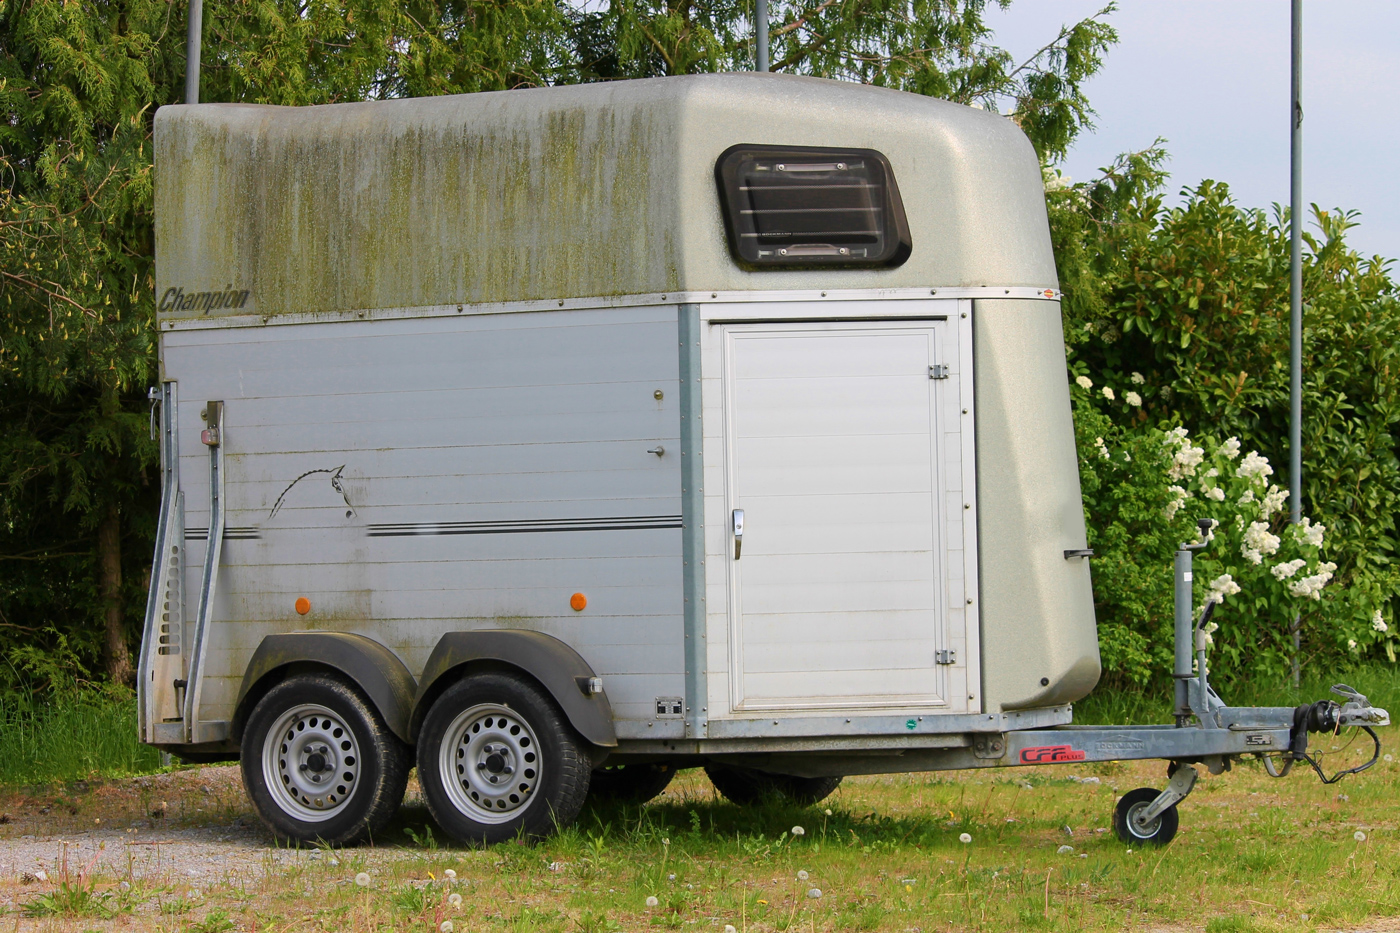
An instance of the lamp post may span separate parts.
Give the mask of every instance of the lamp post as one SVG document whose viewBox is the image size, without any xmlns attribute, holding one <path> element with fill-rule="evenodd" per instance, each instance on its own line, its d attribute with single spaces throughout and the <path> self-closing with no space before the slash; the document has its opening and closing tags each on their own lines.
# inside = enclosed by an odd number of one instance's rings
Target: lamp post
<svg viewBox="0 0 1400 933">
<path fill-rule="evenodd" d="M 186 45 L 187 55 L 187 69 L 185 79 L 185 103 L 192 104 L 199 102 L 200 61 L 202 32 L 202 0 L 189 0 L 187 39 Z"/>
<path fill-rule="evenodd" d="M 1301 77 L 1302 55 L 1302 0 L 1291 0 L 1291 119 L 1290 276 L 1291 314 L 1290 321 L 1290 520 L 1295 525 L 1301 522 L 1302 468 L 1302 237 L 1303 210 L 1302 189 L 1302 132 Z M 1295 689 L 1300 685 L 1301 615 L 1295 614 L 1292 625 L 1293 659 L 1292 672 Z"/>
<path fill-rule="evenodd" d="M 769 72 L 769 21 L 767 5 L 767 0 L 755 0 L 756 8 L 755 12 L 756 28 L 756 70 L 760 72 Z"/>
</svg>

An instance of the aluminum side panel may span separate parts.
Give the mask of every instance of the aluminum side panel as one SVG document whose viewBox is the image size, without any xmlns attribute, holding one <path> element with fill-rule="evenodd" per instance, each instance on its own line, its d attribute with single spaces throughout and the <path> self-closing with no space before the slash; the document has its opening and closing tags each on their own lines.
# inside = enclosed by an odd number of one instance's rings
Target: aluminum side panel
<svg viewBox="0 0 1400 933">
<path fill-rule="evenodd" d="M 162 334 L 164 371 L 181 384 L 182 472 L 200 479 L 207 473 L 208 450 L 198 442 L 203 399 L 224 400 L 228 525 L 210 634 L 202 720 L 227 720 L 247 661 L 263 636 L 278 632 L 319 629 L 360 633 L 387 645 L 417 674 L 441 633 L 496 626 L 544 631 L 572 645 L 599 672 L 620 720 L 654 718 L 654 698 L 683 694 L 681 522 L 676 308 L 664 307 L 184 331 Z M 199 555 L 208 516 L 207 483 L 185 482 L 189 550 Z M 574 591 L 588 596 L 582 613 L 568 606 Z M 202 571 L 197 557 L 185 572 L 192 583 Z M 299 595 L 313 608 L 303 617 L 293 607 Z"/>
</svg>

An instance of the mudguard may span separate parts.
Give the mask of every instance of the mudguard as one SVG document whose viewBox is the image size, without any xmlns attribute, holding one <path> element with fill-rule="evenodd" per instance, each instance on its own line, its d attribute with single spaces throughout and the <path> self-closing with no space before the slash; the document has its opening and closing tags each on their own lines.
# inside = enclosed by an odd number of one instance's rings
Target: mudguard
<svg viewBox="0 0 1400 933">
<path fill-rule="evenodd" d="M 296 668 L 311 665 L 334 669 L 345 675 L 365 693 L 393 733 L 406 742 L 411 742 L 410 722 L 417 685 L 411 673 L 393 652 L 376 641 L 358 634 L 333 632 L 305 632 L 271 635 L 264 638 L 254 653 L 246 670 L 235 706 L 236 712 L 232 729 L 234 740 L 241 740 L 243 726 L 251 709 L 265 692 Z"/>
<path fill-rule="evenodd" d="M 558 639 L 539 632 L 520 630 L 484 630 L 448 633 L 441 638 L 428 659 L 419 683 L 411 721 L 411 729 L 415 737 L 429 707 L 439 693 L 455 680 L 453 673 L 463 673 L 462 668 L 515 668 L 533 677 L 551 695 L 575 729 L 589 742 L 597 746 L 616 747 L 617 741 L 610 702 L 604 692 L 588 693 L 588 683 L 597 676 L 588 663 L 573 649 Z"/>
</svg>

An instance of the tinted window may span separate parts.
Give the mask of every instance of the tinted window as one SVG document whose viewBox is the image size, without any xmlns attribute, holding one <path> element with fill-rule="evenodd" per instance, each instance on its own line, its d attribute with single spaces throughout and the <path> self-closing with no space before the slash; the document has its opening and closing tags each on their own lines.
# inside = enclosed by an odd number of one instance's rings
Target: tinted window
<svg viewBox="0 0 1400 933">
<path fill-rule="evenodd" d="M 719 159 L 716 169 L 731 251 L 745 265 L 791 267 L 838 265 L 898 265 L 908 257 L 911 245 L 899 193 L 887 159 L 875 150 L 782 147 L 742 145 L 729 148 Z"/>
</svg>

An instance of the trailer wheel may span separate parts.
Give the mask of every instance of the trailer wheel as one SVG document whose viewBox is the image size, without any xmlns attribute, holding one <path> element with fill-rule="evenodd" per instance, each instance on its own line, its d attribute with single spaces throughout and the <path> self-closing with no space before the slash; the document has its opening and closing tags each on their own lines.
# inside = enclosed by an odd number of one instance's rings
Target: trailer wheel
<svg viewBox="0 0 1400 933">
<path fill-rule="evenodd" d="M 464 843 L 495 843 L 520 836 L 537 840 L 573 823 L 588 793 L 591 764 L 585 741 L 577 735 L 554 703 L 532 684 L 510 675 L 490 673 L 466 678 L 448 688 L 434 703 L 424 719 L 417 746 L 418 775 L 432 816 L 447 834 Z"/>
<path fill-rule="evenodd" d="M 705 772 L 719 793 L 733 803 L 743 806 L 757 803 L 767 797 L 777 797 L 796 804 L 806 806 L 822 801 L 837 789 L 843 779 L 839 776 L 810 778 L 778 774 L 726 765 L 711 764 L 705 766 Z"/>
<path fill-rule="evenodd" d="M 675 776 L 677 769 L 673 764 L 662 762 L 609 765 L 592 770 L 589 793 L 592 798 L 623 803 L 638 804 L 646 803 L 663 793 Z"/>
<path fill-rule="evenodd" d="M 1177 807 L 1173 805 L 1165 810 L 1146 828 L 1137 827 L 1131 817 L 1144 810 L 1157 798 L 1160 792 L 1154 788 L 1139 788 L 1124 795 L 1117 803 L 1114 814 L 1114 830 L 1121 841 L 1132 844 L 1166 845 L 1176 834 L 1179 822 Z"/>
<path fill-rule="evenodd" d="M 320 842 L 338 846 L 362 841 L 384 826 L 403 800 L 410 764 L 408 748 L 390 731 L 375 709 L 351 685 L 329 675 L 298 675 L 276 685 L 257 703 L 249 717 L 242 740 L 241 769 L 244 783 L 256 812 L 278 839 L 285 842 Z"/>
</svg>

